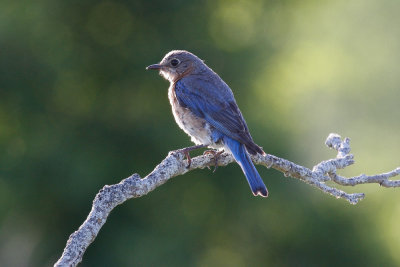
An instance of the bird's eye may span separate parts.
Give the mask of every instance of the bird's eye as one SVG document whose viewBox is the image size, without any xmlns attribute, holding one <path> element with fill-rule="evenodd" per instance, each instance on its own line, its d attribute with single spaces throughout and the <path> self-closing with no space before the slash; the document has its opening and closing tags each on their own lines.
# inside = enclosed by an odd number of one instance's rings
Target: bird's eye
<svg viewBox="0 0 400 267">
<path fill-rule="evenodd" d="M 170 62 L 170 64 L 174 67 L 175 67 L 181 62 L 177 59 L 172 59 Z"/>
</svg>

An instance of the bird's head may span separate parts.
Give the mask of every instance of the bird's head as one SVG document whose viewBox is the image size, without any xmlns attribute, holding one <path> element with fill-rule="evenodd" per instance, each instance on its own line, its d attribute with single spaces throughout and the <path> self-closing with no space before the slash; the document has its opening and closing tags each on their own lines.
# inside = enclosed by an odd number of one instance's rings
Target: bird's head
<svg viewBox="0 0 400 267">
<path fill-rule="evenodd" d="M 193 54 L 187 51 L 181 50 L 173 50 L 165 55 L 161 62 L 157 64 L 150 65 L 145 69 L 152 69 L 159 70 L 161 75 L 166 79 L 171 82 L 175 82 L 187 75 L 202 72 L 206 67 L 202 60 Z"/>
</svg>

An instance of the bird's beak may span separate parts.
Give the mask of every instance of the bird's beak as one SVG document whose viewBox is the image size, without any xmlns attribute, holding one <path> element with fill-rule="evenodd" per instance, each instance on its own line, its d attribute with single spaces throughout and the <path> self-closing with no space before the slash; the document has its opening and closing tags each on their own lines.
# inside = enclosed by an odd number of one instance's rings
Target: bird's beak
<svg viewBox="0 0 400 267">
<path fill-rule="evenodd" d="M 162 68 L 162 65 L 160 64 L 153 64 L 148 66 L 147 65 L 146 70 L 150 70 L 154 69 L 157 70 Z"/>
</svg>

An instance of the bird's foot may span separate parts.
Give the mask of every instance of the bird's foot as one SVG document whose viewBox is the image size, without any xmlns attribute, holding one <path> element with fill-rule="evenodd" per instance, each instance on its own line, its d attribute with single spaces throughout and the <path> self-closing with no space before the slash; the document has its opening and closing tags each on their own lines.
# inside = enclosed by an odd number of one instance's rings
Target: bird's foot
<svg viewBox="0 0 400 267">
<path fill-rule="evenodd" d="M 214 174 L 218 167 L 218 159 L 220 155 L 224 152 L 223 150 L 219 151 L 215 150 L 206 150 L 203 154 L 203 155 L 212 154 L 214 157 L 214 165 L 215 163 L 213 172 Z"/>
<path fill-rule="evenodd" d="M 190 151 L 206 147 L 208 145 L 195 145 L 197 146 L 193 146 L 177 150 L 177 152 L 183 153 L 185 156 L 188 162 L 188 165 L 185 167 L 188 168 L 191 166 L 191 162 Z"/>
</svg>

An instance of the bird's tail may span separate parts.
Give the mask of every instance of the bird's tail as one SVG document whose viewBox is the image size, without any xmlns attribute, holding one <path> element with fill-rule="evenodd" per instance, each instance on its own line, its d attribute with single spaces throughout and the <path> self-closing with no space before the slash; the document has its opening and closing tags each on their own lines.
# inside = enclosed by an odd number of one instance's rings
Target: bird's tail
<svg viewBox="0 0 400 267">
<path fill-rule="evenodd" d="M 229 149 L 233 155 L 235 159 L 242 169 L 244 173 L 252 191 L 255 196 L 259 195 L 264 197 L 268 197 L 268 191 L 253 163 L 246 151 L 245 146 L 239 142 L 235 140 L 225 136 L 224 139 L 224 143 Z"/>
</svg>

